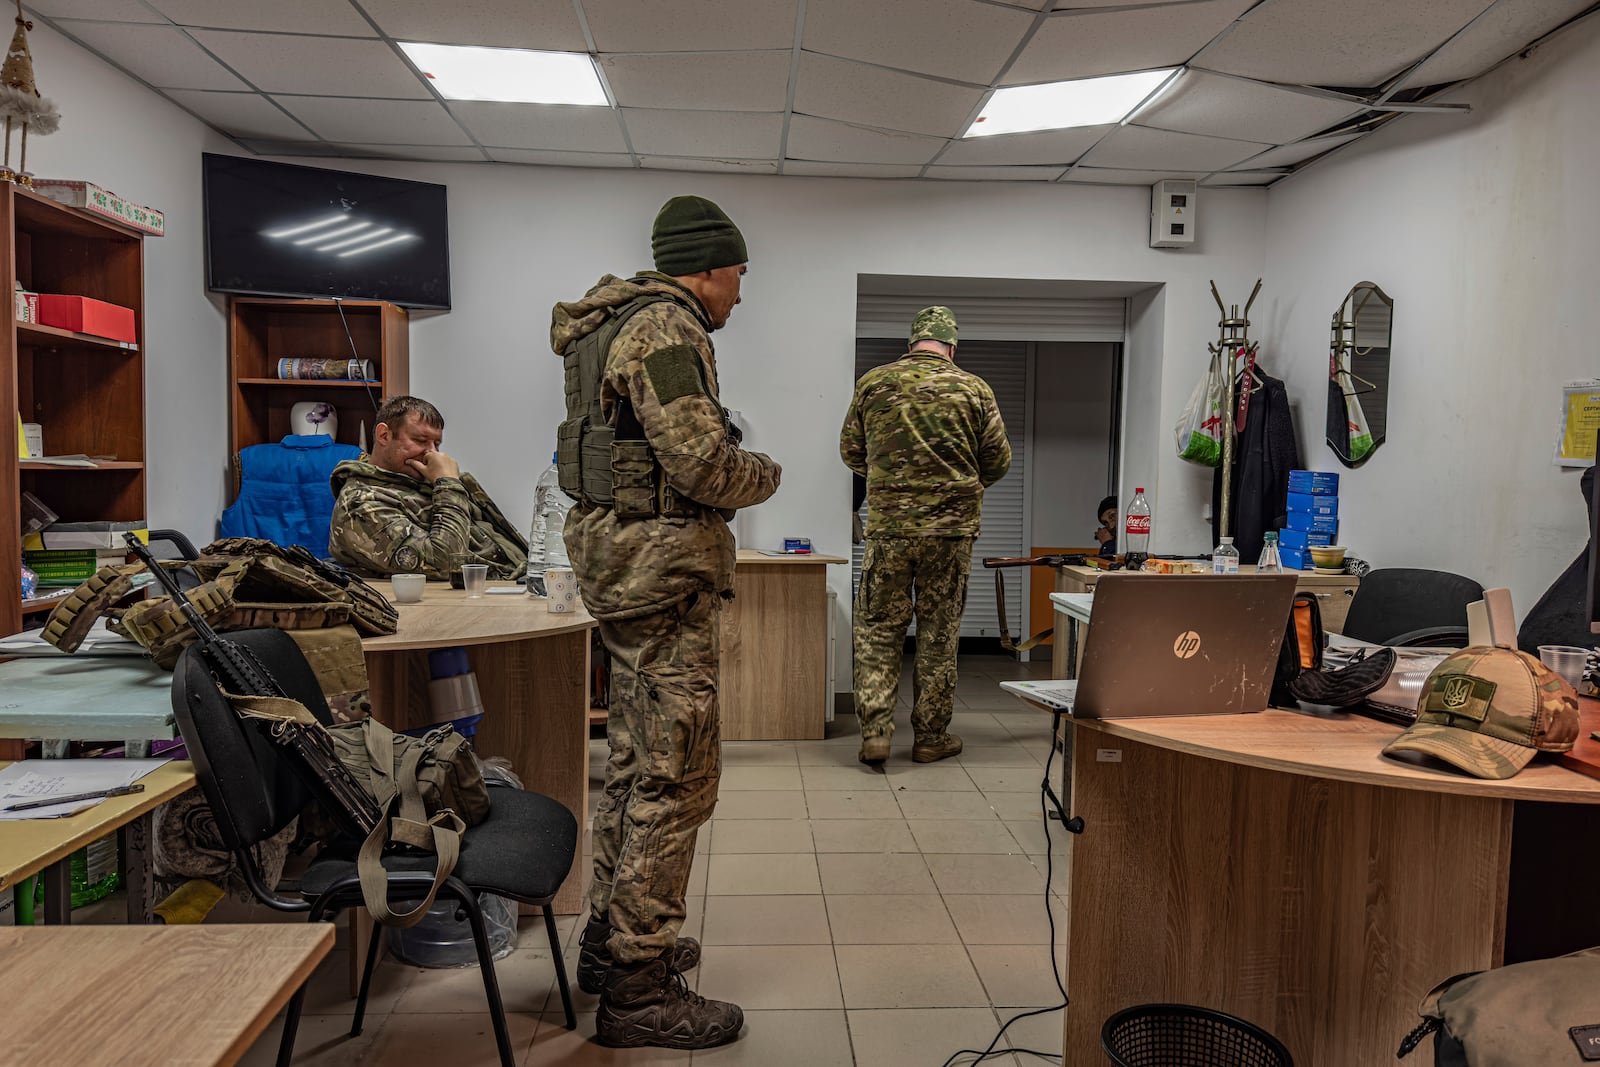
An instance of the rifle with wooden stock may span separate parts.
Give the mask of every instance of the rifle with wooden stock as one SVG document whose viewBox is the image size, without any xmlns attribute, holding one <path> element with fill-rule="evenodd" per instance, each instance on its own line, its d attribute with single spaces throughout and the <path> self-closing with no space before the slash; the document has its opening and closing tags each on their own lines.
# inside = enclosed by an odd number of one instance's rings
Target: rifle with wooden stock
<svg viewBox="0 0 1600 1067">
<path fill-rule="evenodd" d="M 998 610 L 1001 647 L 1007 651 L 1024 652 L 1051 638 L 1054 631 L 1053 626 L 1040 631 L 1020 644 L 1014 642 L 1009 631 L 1005 588 L 1002 570 L 1019 567 L 1043 567 L 1058 568 L 1066 566 L 1080 566 L 1086 563 L 1087 557 L 1081 554 L 1048 554 L 1031 557 L 989 557 L 981 560 L 984 567 L 995 571 L 996 600 Z"/>
</svg>

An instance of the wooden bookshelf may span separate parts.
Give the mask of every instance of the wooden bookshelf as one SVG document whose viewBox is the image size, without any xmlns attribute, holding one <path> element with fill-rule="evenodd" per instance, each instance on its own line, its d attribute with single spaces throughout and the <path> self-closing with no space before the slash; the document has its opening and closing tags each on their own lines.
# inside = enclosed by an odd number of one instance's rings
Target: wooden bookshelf
<svg viewBox="0 0 1600 1067">
<path fill-rule="evenodd" d="M 230 451 L 234 454 L 251 445 L 278 441 L 290 432 L 290 411 L 297 402 L 324 401 L 333 405 L 338 415 L 338 442 L 357 445 L 360 426 L 365 422 L 369 447 L 373 439 L 375 402 L 409 391 L 408 312 L 399 306 L 381 301 L 344 300 L 342 322 L 339 307 L 332 300 L 288 299 L 236 296 L 229 300 L 229 335 L 231 408 Z M 359 358 L 371 361 L 378 379 L 371 381 L 281 380 L 276 375 L 280 358 Z"/>
<path fill-rule="evenodd" d="M 66 521 L 146 519 L 143 281 L 143 234 L 105 218 L 55 202 L 14 185 L 0 185 L 0 231 L 8 247 L 0 260 L 0 288 L 9 294 L 18 284 L 32 292 L 81 295 L 134 309 L 137 341 L 134 345 L 36 324 L 17 323 L 11 315 L 0 329 L 0 416 L 6 420 L 8 438 L 15 434 L 15 417 L 42 424 L 45 447 L 51 455 L 82 454 L 108 458 L 94 467 L 65 467 L 19 460 L 9 443 L 0 462 L 0 505 L 9 511 L 0 523 L 0 635 L 21 630 L 20 561 L 20 496 L 30 491 Z"/>
</svg>

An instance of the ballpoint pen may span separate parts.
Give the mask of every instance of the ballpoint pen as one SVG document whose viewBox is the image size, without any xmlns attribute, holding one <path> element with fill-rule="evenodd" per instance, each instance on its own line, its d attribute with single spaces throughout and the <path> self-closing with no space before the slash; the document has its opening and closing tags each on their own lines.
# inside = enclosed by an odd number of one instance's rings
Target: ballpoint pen
<svg viewBox="0 0 1600 1067">
<path fill-rule="evenodd" d="M 134 783 L 130 785 L 66 796 L 42 798 L 5 806 L 0 811 L 10 812 L 33 809 L 97 799 L 140 793 L 144 791 L 144 783 Z"/>
</svg>

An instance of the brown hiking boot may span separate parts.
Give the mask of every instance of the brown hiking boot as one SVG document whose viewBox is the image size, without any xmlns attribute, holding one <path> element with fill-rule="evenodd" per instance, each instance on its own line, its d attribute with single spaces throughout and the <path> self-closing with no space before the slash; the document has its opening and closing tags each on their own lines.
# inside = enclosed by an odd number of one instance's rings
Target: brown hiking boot
<svg viewBox="0 0 1600 1067">
<path fill-rule="evenodd" d="M 592 914 L 581 936 L 581 948 L 577 966 L 577 979 L 579 987 L 585 993 L 598 994 L 602 991 L 607 973 L 614 963 L 608 945 L 612 930 L 609 921 L 595 918 Z M 686 972 L 697 967 L 701 959 L 701 947 L 698 941 L 689 937 L 679 936 L 670 954 L 669 963 L 674 970 Z"/>
<path fill-rule="evenodd" d="M 635 1047 L 648 1046 L 683 1049 L 706 1049 L 736 1041 L 743 1026 L 743 1011 L 735 1004 L 705 999 L 690 991 L 684 978 L 659 958 L 632 964 L 616 963 L 608 972 L 596 1015 L 596 1041 L 608 1047 Z"/>
<path fill-rule="evenodd" d="M 912 750 L 912 760 L 918 763 L 930 763 L 961 754 L 964 744 L 958 736 L 947 733 L 915 740 Z"/>
<path fill-rule="evenodd" d="M 889 735 L 879 735 L 872 737 L 864 737 L 858 758 L 860 762 L 870 764 L 880 764 L 887 760 L 890 754 L 891 743 Z"/>
</svg>

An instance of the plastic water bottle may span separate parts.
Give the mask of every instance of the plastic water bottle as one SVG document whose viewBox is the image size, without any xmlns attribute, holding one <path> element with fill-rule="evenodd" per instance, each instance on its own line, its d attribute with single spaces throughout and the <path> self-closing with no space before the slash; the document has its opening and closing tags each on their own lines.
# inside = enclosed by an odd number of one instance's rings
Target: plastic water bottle
<svg viewBox="0 0 1600 1067">
<path fill-rule="evenodd" d="M 1238 574 L 1240 564 L 1240 554 L 1234 546 L 1234 539 L 1230 536 L 1221 537 L 1221 542 L 1213 551 L 1213 569 L 1215 574 Z"/>
<path fill-rule="evenodd" d="M 1274 531 L 1268 531 L 1263 534 L 1264 545 L 1256 566 L 1256 572 L 1260 574 L 1279 574 L 1283 572 L 1278 546 L 1278 534 Z"/>
<path fill-rule="evenodd" d="M 536 484 L 534 510 L 529 538 L 527 589 L 530 595 L 543 595 L 543 571 L 549 567 L 565 567 L 571 565 L 562 539 L 566 514 L 576 502 L 561 490 L 555 454 L 551 464 L 541 475 Z"/>
<path fill-rule="evenodd" d="M 1125 512 L 1125 529 L 1124 560 L 1127 570 L 1141 570 L 1148 558 L 1151 532 L 1152 510 L 1144 494 L 1145 490 L 1139 486 Z"/>
</svg>

